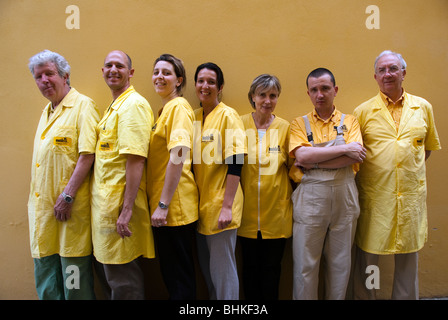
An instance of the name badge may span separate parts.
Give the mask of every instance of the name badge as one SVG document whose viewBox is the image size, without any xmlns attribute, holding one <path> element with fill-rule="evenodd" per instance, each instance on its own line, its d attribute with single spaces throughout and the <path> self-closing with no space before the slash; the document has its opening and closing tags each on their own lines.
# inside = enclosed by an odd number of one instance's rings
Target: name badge
<svg viewBox="0 0 448 320">
<path fill-rule="evenodd" d="M 68 137 L 55 137 L 53 143 L 58 146 L 71 146 L 72 142 L 72 139 Z"/>
<path fill-rule="evenodd" d="M 113 148 L 113 143 L 109 142 L 99 142 L 99 150 L 104 151 L 111 151 Z"/>
</svg>

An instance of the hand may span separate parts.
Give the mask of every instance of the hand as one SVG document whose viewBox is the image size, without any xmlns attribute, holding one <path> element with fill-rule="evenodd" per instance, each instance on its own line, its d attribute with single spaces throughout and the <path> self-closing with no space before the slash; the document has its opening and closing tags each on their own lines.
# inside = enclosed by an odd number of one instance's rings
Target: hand
<svg viewBox="0 0 448 320">
<path fill-rule="evenodd" d="M 363 162 L 366 156 L 366 149 L 358 142 L 351 142 L 353 143 L 346 144 L 346 150 L 345 155 L 357 161 L 358 162 Z"/>
<path fill-rule="evenodd" d="M 224 208 L 224 206 L 221 210 L 218 221 L 218 228 L 220 229 L 224 229 L 231 223 L 232 219 L 232 209 L 230 208 Z"/>
<path fill-rule="evenodd" d="M 63 195 L 59 195 L 54 206 L 54 212 L 55 218 L 59 221 L 66 221 L 70 219 L 71 215 L 72 203 L 67 203 L 62 196 Z"/>
<path fill-rule="evenodd" d="M 122 209 L 120 215 L 117 220 L 116 227 L 117 225 L 117 232 L 122 238 L 127 237 L 129 237 L 133 234 L 130 230 L 128 225 L 130 220 L 132 216 L 132 209 Z"/>
<path fill-rule="evenodd" d="M 160 227 L 166 225 L 167 223 L 167 222 L 166 218 L 168 213 L 168 209 L 163 209 L 159 207 L 158 206 L 152 215 L 151 220 L 152 226 L 156 227 Z"/>
</svg>

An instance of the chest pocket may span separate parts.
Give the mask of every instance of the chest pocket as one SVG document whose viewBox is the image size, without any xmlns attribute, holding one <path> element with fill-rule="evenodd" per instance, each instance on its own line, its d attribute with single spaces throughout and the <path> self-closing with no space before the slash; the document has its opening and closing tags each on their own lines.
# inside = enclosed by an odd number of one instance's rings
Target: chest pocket
<svg viewBox="0 0 448 320">
<path fill-rule="evenodd" d="M 109 158 L 113 157 L 118 154 L 117 137 L 117 130 L 113 129 L 105 129 L 101 128 L 99 132 L 98 140 L 97 145 L 97 156 L 104 158 Z"/>
<path fill-rule="evenodd" d="M 62 154 L 67 154 L 71 153 L 76 152 L 77 148 L 77 129 L 72 126 L 60 126 L 55 129 L 52 144 L 52 148 L 55 153 Z"/>
</svg>

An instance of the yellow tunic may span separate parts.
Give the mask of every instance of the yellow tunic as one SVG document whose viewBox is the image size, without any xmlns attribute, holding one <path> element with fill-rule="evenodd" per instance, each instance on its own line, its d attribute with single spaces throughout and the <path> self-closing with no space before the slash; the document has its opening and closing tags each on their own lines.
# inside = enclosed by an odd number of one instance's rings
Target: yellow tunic
<svg viewBox="0 0 448 320">
<path fill-rule="evenodd" d="M 39 258 L 56 254 L 66 257 L 77 257 L 90 255 L 92 251 L 90 213 L 90 194 L 89 185 L 90 177 L 86 178 L 77 192 L 72 208 L 71 218 L 64 222 L 57 221 L 54 215 L 54 206 L 57 199 L 67 184 L 76 166 L 80 153 L 95 153 L 96 137 L 95 128 L 100 118 L 94 101 L 72 88 L 60 103 L 52 117 L 48 120 L 51 104 L 50 102 L 44 109 L 35 135 L 29 199 L 28 206 L 31 252 L 33 258 Z"/>
<path fill-rule="evenodd" d="M 244 195 L 244 205 L 241 225 L 237 232 L 239 236 L 256 239 L 258 230 L 260 230 L 263 239 L 286 238 L 292 236 L 292 202 L 290 198 L 292 190 L 288 175 L 289 166 L 292 162 L 289 156 L 289 137 L 290 125 L 286 120 L 276 117 L 270 125 L 262 139 L 261 160 L 259 146 L 260 138 L 251 113 L 241 116 L 246 132 L 248 153 L 245 157 L 245 160 L 241 175 L 241 183 Z"/>
<path fill-rule="evenodd" d="M 193 222 L 198 219 L 198 191 L 191 168 L 191 164 L 193 144 L 193 132 L 194 112 L 186 99 L 179 97 L 170 101 L 164 106 L 161 114 L 152 129 L 150 148 L 148 160 L 147 189 L 151 214 L 156 210 L 161 195 L 165 180 L 165 172 L 170 156 L 170 150 L 175 147 L 184 146 L 190 148 L 190 156 L 185 160 L 179 182 L 169 206 L 167 218 L 167 226 L 176 226 L 185 225 Z"/>
<path fill-rule="evenodd" d="M 195 135 L 193 161 L 193 166 L 195 177 L 199 192 L 199 215 L 198 232 L 205 235 L 209 235 L 218 233 L 224 230 L 218 228 L 218 219 L 222 207 L 226 185 L 228 167 L 225 163 L 225 159 L 231 158 L 234 154 L 246 154 L 244 127 L 242 122 L 237 112 L 223 103 L 220 103 L 209 113 L 203 122 L 203 108 L 195 109 Z M 232 210 L 232 221 L 225 230 L 238 228 L 240 225 L 243 206 L 243 193 L 241 188 L 241 184 L 239 184 L 234 200 Z"/>
<path fill-rule="evenodd" d="M 129 237 L 121 238 L 116 231 L 116 223 L 122 208 L 126 181 L 126 155 L 129 154 L 147 157 L 149 149 L 150 133 L 154 119 L 152 110 L 147 100 L 137 93 L 131 85 L 127 90 L 118 97 L 105 112 L 97 127 L 98 138 L 92 185 L 92 231 L 94 254 L 98 261 L 105 264 L 122 264 L 127 263 L 140 256 L 150 258 L 154 257 L 154 246 L 146 192 L 146 164 L 135 201 L 131 220 L 128 226 L 133 234 Z"/>
<path fill-rule="evenodd" d="M 437 150 L 441 148 L 434 121 L 432 106 L 425 99 L 405 93 L 404 96 L 402 113 L 398 129 L 380 94 L 365 102 L 356 108 L 354 112 L 360 124 L 367 155 L 357 176 L 357 182 L 360 195 L 360 203 L 361 209 L 355 241 L 362 250 L 376 254 L 390 254 L 415 252 L 422 248 L 427 239 L 426 181 L 425 150 Z"/>
</svg>

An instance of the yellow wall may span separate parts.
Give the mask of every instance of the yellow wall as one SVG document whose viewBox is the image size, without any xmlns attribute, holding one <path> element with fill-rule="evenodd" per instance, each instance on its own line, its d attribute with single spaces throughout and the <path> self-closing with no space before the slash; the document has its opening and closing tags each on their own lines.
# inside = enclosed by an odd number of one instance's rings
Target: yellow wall
<svg viewBox="0 0 448 320">
<path fill-rule="evenodd" d="M 2 76 L 0 82 L 1 181 L 0 186 L 0 299 L 35 299 L 33 267 L 29 246 L 27 206 L 33 139 L 40 113 L 47 101 L 40 94 L 27 68 L 28 58 L 46 48 L 66 56 L 72 68 L 71 83 L 77 90 L 93 98 L 102 112 L 110 101 L 110 93 L 101 76 L 101 68 L 105 55 L 112 49 L 122 49 L 132 57 L 136 71 L 132 82 L 138 91 L 148 99 L 155 112 L 162 106 L 150 83 L 153 60 L 161 53 L 171 53 L 183 59 L 187 70 L 188 78 L 185 96 L 193 106 L 198 104 L 193 89 L 193 76 L 196 65 L 211 60 L 222 67 L 226 82 L 222 99 L 242 114 L 250 111 L 247 94 L 251 81 L 260 73 L 273 73 L 280 78 L 283 88 L 276 111 L 277 115 L 289 120 L 308 112 L 312 106 L 306 94 L 305 78 L 312 69 L 323 66 L 334 72 L 340 90 L 334 104 L 348 114 L 359 104 L 377 93 L 377 85 L 373 78 L 373 61 L 384 48 L 401 52 L 409 65 L 404 85 L 408 92 L 425 97 L 433 104 L 440 137 L 444 149 L 433 154 L 428 162 L 428 184 L 429 240 L 420 254 L 420 292 L 422 297 L 448 296 L 448 274 L 445 269 L 448 258 L 448 226 L 446 185 L 448 170 L 445 162 L 448 132 L 442 121 L 448 114 L 446 103 L 448 52 L 448 0 L 335 0 L 331 1 L 285 0 L 180 0 L 166 1 L 144 0 L 0 0 L 0 56 Z M 288 250 L 285 259 L 281 298 L 290 299 L 292 260 Z M 162 286 L 155 260 L 147 264 L 154 284 L 148 284 L 151 298 L 165 298 L 164 290 L 159 293 L 152 287 Z M 390 259 L 385 260 L 381 275 L 382 297 L 388 298 L 392 267 Z M 68 29 L 66 7 L 76 4 L 80 11 L 80 29 Z M 365 9 L 370 5 L 376 5 L 380 11 L 380 29 L 368 29 L 365 24 L 370 15 Z"/>
</svg>

